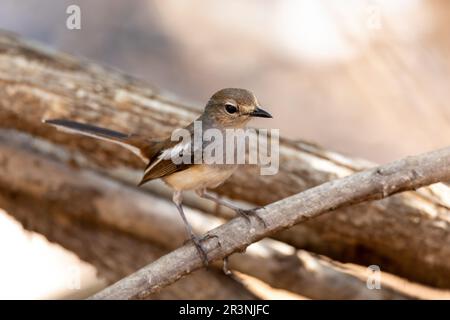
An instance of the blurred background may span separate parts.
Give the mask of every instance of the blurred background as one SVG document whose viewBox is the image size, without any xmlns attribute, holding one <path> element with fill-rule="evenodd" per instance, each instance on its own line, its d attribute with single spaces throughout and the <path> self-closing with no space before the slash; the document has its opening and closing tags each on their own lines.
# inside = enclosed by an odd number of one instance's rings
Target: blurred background
<svg viewBox="0 0 450 320">
<path fill-rule="evenodd" d="M 445 0 L 348 0 L 344 1 L 320 0 L 221 1 L 217 0 L 137 0 L 130 2 L 115 0 L 78 1 L 44 0 L 2 0 L 0 4 L 0 28 L 18 33 L 24 37 L 77 56 L 119 69 L 201 107 L 213 92 L 224 87 L 241 87 L 251 89 L 274 116 L 271 127 L 280 128 L 282 136 L 311 141 L 342 153 L 380 163 L 450 145 L 450 2 Z M 83 281 L 99 287 L 102 281 L 96 278 L 94 269 L 60 247 L 48 243 L 43 237 L 27 233 L 9 217 L 2 213 L 0 220 L 0 248 L 3 259 L 0 275 L 0 298 L 42 298 L 67 296 L 67 275 L 81 275 Z M 66 25 L 66 7 L 76 3 L 81 9 L 81 30 L 67 30 Z M 24 271 L 16 268 L 18 264 L 33 266 L 32 275 L 17 280 Z M 20 290 L 16 281 L 24 281 L 28 291 Z M 12 242 L 21 244 L 11 249 L 7 244 Z"/>
</svg>

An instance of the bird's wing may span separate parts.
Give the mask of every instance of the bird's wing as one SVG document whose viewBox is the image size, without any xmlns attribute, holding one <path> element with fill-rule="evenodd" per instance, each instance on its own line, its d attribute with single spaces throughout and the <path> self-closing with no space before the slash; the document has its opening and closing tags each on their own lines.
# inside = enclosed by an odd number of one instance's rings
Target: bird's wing
<svg viewBox="0 0 450 320">
<path fill-rule="evenodd" d="M 181 142 L 167 140 L 162 143 L 163 147 L 161 147 L 159 152 L 151 159 L 146 168 L 142 179 L 139 185 L 141 185 L 151 180 L 163 177 L 179 171 L 185 170 L 193 165 L 193 153 L 191 150 L 192 145 L 190 141 L 186 142 L 181 141 Z M 172 160 L 176 157 L 183 158 L 187 153 L 191 160 L 188 164 L 183 162 L 176 163 Z"/>
</svg>

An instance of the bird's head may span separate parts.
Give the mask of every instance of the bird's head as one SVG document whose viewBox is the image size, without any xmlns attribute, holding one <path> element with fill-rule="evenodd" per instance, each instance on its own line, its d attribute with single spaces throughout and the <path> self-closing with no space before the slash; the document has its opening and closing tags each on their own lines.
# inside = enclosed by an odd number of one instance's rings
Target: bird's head
<svg viewBox="0 0 450 320">
<path fill-rule="evenodd" d="M 205 108 L 205 116 L 220 124 L 224 127 L 242 127 L 253 117 L 273 118 L 270 114 L 261 108 L 254 94 L 248 90 L 236 88 L 228 88 L 217 91 L 209 100 Z"/>
</svg>

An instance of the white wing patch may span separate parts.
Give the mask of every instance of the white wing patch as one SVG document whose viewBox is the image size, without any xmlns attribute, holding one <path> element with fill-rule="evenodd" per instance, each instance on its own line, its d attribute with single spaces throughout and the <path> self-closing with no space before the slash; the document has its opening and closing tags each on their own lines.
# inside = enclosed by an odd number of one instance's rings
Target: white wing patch
<svg viewBox="0 0 450 320">
<path fill-rule="evenodd" d="M 144 173 L 144 175 L 151 171 L 155 166 L 163 160 L 170 160 L 176 158 L 181 158 L 186 152 L 190 152 L 191 146 L 190 140 L 189 142 L 181 142 L 175 145 L 171 148 L 165 149 L 152 164 L 152 165 L 147 168 Z"/>
</svg>

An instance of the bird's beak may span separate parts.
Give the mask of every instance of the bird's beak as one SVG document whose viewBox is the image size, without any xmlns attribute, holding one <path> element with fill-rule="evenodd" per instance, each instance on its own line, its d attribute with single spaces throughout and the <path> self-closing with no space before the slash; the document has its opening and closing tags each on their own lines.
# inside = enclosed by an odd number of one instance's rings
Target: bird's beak
<svg viewBox="0 0 450 320">
<path fill-rule="evenodd" d="M 266 111 L 258 107 L 257 107 L 254 111 L 250 113 L 250 116 L 254 117 L 271 118 L 273 117 Z"/>
</svg>

